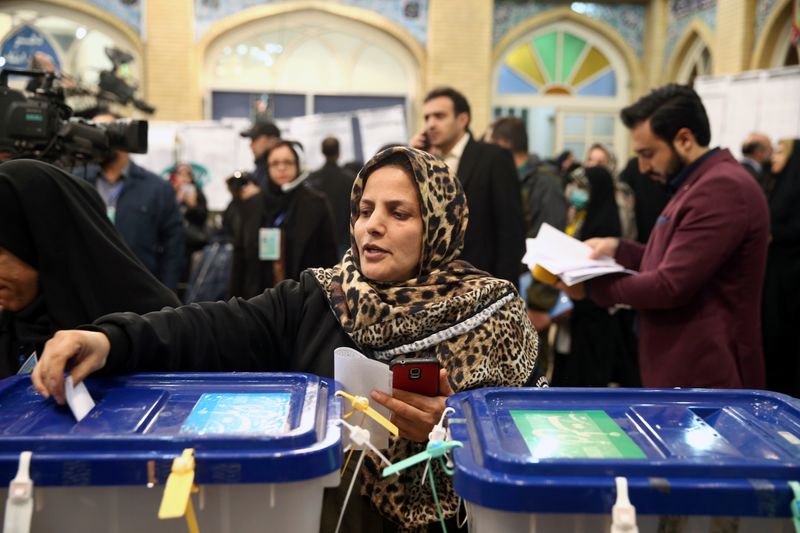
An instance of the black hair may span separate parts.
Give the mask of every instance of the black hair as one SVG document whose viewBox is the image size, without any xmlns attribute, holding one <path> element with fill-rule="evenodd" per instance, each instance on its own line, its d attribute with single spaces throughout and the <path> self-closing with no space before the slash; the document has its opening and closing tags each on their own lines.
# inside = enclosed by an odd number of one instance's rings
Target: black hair
<svg viewBox="0 0 800 533">
<path fill-rule="evenodd" d="M 369 173 L 363 177 L 364 181 L 373 173 L 377 170 L 381 168 L 390 166 L 399 168 L 406 172 L 411 177 L 412 181 L 416 179 L 414 177 L 415 175 L 414 170 L 408 155 L 403 152 L 397 152 L 388 156 L 371 169 Z"/>
<path fill-rule="evenodd" d="M 471 118 L 471 112 L 469 104 L 465 96 L 454 88 L 450 87 L 437 87 L 430 91 L 425 97 L 424 102 L 427 102 L 436 98 L 443 97 L 449 98 L 453 102 L 454 114 L 456 117 L 462 113 L 468 113 L 468 119 L 467 126 L 468 128 Z"/>
<path fill-rule="evenodd" d="M 710 144 L 710 127 L 707 114 L 699 95 L 690 87 L 677 84 L 669 84 L 658 88 L 621 111 L 621 118 L 626 127 L 630 129 L 645 121 L 650 120 L 650 127 L 654 134 L 668 143 L 672 143 L 678 131 L 683 128 L 688 128 L 693 134 L 698 144 L 704 148 Z"/>
<path fill-rule="evenodd" d="M 569 150 L 564 150 L 556 157 L 555 161 L 559 168 L 560 169 L 563 164 L 569 157 L 573 155 L 571 151 Z"/>
<path fill-rule="evenodd" d="M 754 155 L 758 151 L 764 148 L 764 147 L 760 142 L 756 141 L 751 141 L 743 144 L 741 148 L 742 154 L 748 157 Z"/>
<path fill-rule="evenodd" d="M 327 159 L 338 158 L 340 154 L 340 146 L 337 137 L 330 137 L 326 137 L 322 142 L 321 149 L 323 154 Z"/>
<path fill-rule="evenodd" d="M 508 116 L 497 119 L 492 126 L 492 140 L 502 139 L 509 142 L 510 146 L 512 152 L 527 152 L 528 148 L 528 137 L 525 124 L 521 119 L 513 116 Z"/>
</svg>

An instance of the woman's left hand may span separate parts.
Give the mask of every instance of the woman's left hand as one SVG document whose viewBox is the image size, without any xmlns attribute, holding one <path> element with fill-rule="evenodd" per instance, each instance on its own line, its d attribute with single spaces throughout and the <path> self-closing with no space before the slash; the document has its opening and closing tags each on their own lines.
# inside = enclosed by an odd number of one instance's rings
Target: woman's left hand
<svg viewBox="0 0 800 533">
<path fill-rule="evenodd" d="M 440 395 L 435 397 L 426 396 L 394 388 L 393 395 L 389 396 L 378 391 L 373 391 L 370 396 L 373 400 L 386 407 L 393 413 L 391 420 L 398 428 L 401 437 L 417 442 L 423 443 L 428 441 L 428 435 L 432 429 L 439 421 L 445 408 L 446 400 L 453 392 L 447 379 L 447 373 L 446 369 L 440 369 L 439 380 L 439 387 Z"/>
</svg>

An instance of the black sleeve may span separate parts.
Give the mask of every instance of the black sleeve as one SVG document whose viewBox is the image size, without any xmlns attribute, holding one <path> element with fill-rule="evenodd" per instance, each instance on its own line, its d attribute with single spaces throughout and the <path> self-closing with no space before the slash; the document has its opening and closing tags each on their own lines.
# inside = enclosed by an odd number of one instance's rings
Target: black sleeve
<svg viewBox="0 0 800 533">
<path fill-rule="evenodd" d="M 510 153 L 504 149 L 495 153 L 491 167 L 491 174 L 490 183 L 492 198 L 492 208 L 495 218 L 495 223 L 496 263 L 492 272 L 497 277 L 508 280 L 518 287 L 521 268 L 521 261 L 524 254 L 525 244 L 524 224 L 522 210 L 521 191 L 516 169 Z"/>
<path fill-rule="evenodd" d="M 207 202 L 206 198 L 202 191 L 197 188 L 197 203 L 195 207 L 187 209 L 184 216 L 190 224 L 203 228 L 205 227 L 208 215 Z"/>
<path fill-rule="evenodd" d="M 104 316 L 97 320 L 92 328 L 104 332 L 111 340 L 111 349 L 105 370 L 111 373 L 142 371 L 280 371 L 289 369 L 299 326 L 306 308 L 304 303 L 310 291 L 320 290 L 311 276 L 303 276 L 300 281 L 288 280 L 252 299 L 234 298 L 226 302 L 192 304 L 141 315 L 130 313 L 118 313 Z"/>
<path fill-rule="evenodd" d="M 336 236 L 334 231 L 335 225 L 331 206 L 327 198 L 323 198 L 320 204 L 322 215 L 319 220 L 319 224 L 314 234 L 314 249 L 317 251 L 319 263 L 314 266 L 326 267 L 331 267 L 339 261 L 338 252 L 336 242 Z"/>
<path fill-rule="evenodd" d="M 158 194 L 160 205 L 160 210 L 158 214 L 158 243 L 162 250 L 159 261 L 157 278 L 169 288 L 174 290 L 178 284 L 184 259 L 185 242 L 182 217 L 178 207 L 172 187 L 162 180 L 159 186 Z"/>
</svg>

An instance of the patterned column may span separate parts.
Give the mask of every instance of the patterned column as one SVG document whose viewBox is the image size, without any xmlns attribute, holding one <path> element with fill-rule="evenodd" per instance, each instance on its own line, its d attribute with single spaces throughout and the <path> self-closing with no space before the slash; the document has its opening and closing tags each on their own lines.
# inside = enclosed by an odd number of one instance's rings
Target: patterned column
<svg viewBox="0 0 800 533">
<path fill-rule="evenodd" d="M 713 75 L 732 74 L 747 70 L 750 65 L 755 29 L 755 0 L 718 0 L 717 6 L 716 41 L 714 48 Z"/>
<path fill-rule="evenodd" d="M 491 64 L 493 18 L 493 0 L 430 0 L 428 11 L 428 56 L 425 92 L 434 87 L 445 85 L 453 86 L 467 97 L 472 111 L 471 129 L 474 135 L 479 136 L 484 132 L 490 120 Z"/>
<path fill-rule="evenodd" d="M 645 79 L 641 92 L 637 95 L 631 95 L 635 98 L 647 93 L 652 89 L 661 85 L 665 82 L 667 75 L 664 71 L 666 42 L 668 19 L 668 0 L 652 0 L 649 4 L 645 20 L 643 65 Z"/>
<path fill-rule="evenodd" d="M 153 119 L 162 120 L 196 120 L 202 118 L 202 109 L 198 86 L 199 84 L 193 25 L 193 0 L 172 0 L 168 2 L 162 1 L 147 1 L 144 8 L 144 25 L 146 81 L 146 99 L 158 109 Z"/>
</svg>

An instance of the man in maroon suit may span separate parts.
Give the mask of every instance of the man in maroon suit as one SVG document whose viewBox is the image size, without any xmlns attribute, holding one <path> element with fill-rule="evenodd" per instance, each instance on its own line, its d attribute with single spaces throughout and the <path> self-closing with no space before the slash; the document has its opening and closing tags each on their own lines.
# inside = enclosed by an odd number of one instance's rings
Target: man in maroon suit
<svg viewBox="0 0 800 533">
<path fill-rule="evenodd" d="M 691 88 L 672 84 L 657 89 L 622 111 L 621 118 L 632 134 L 633 147 L 638 156 L 640 171 L 667 185 L 673 195 L 656 222 L 646 245 L 613 238 L 587 240 L 597 256 L 608 255 L 639 274 L 607 276 L 568 289 L 577 298 L 588 295 L 598 305 L 628 304 L 639 311 L 639 354 L 643 386 L 652 387 L 764 388 L 764 367 L 760 326 L 760 303 L 769 234 L 769 214 L 765 198 L 757 183 L 726 149 L 709 149 L 710 131 L 707 115 L 699 97 Z"/>
</svg>

